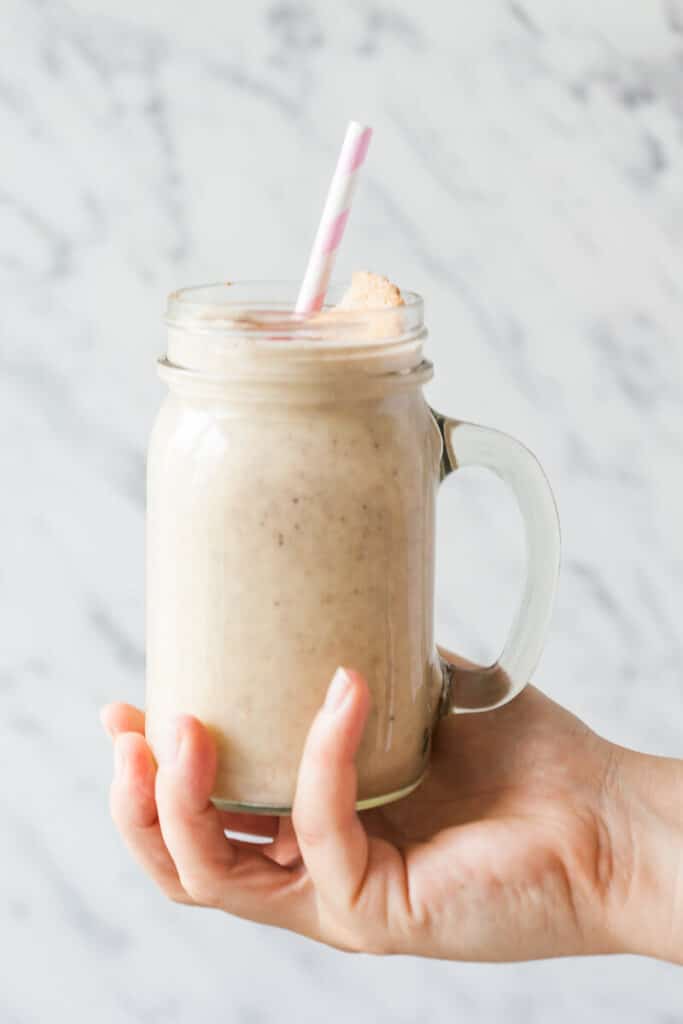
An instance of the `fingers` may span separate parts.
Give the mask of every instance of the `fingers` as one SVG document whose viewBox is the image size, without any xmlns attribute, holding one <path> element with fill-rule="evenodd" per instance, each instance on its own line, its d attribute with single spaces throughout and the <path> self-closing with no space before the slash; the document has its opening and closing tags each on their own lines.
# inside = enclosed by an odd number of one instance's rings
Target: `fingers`
<svg viewBox="0 0 683 1024">
<path fill-rule="evenodd" d="M 320 897 L 331 904 L 341 902 L 348 907 L 354 903 L 362 887 L 368 863 L 369 849 L 367 836 L 355 810 L 357 782 L 354 760 L 368 713 L 370 700 L 367 685 L 360 674 L 339 668 L 329 688 L 326 699 L 309 732 L 301 762 L 293 814 L 293 822 L 302 857 Z"/>
<path fill-rule="evenodd" d="M 162 834 L 184 888 L 195 901 L 204 905 L 217 907 L 251 919 L 301 928 L 295 894 L 298 879 L 256 850 L 230 843 L 224 833 L 225 819 L 210 801 L 216 773 L 216 750 L 209 733 L 200 722 L 190 716 L 180 716 L 171 723 L 156 751 L 159 765 L 156 782 L 156 800 Z"/>
<path fill-rule="evenodd" d="M 111 703 L 101 709 L 100 719 L 105 730 L 111 738 L 125 732 L 145 733 L 145 714 L 134 706 L 123 703 Z M 250 813 L 220 812 L 224 829 L 251 835 L 273 837 L 277 835 L 279 818 L 271 816 Z"/>
<path fill-rule="evenodd" d="M 116 737 L 114 743 L 115 772 L 110 794 L 110 804 L 112 817 L 126 844 L 137 861 L 169 898 L 181 902 L 191 902 L 181 884 L 173 861 L 164 843 L 158 823 L 155 799 L 155 780 L 156 768 L 152 754 L 143 737 L 135 732 L 125 732 Z"/>
<path fill-rule="evenodd" d="M 271 857 L 260 854 L 258 846 L 245 842 L 230 843 L 225 836 L 225 829 L 253 836 L 276 837 L 280 826 L 277 817 L 218 812 L 208 800 L 215 779 L 216 758 L 213 742 L 200 722 L 185 716 L 174 724 L 166 748 L 154 751 L 162 760 L 161 772 L 144 737 L 145 714 L 128 704 L 110 704 L 101 711 L 102 726 L 114 740 L 116 769 L 111 791 L 111 810 L 113 819 L 135 859 L 172 900 L 218 907 L 246 917 L 292 928 L 315 935 L 315 916 L 310 884 L 300 865 L 286 871 Z M 269 852 L 275 843 L 263 848 Z"/>
<path fill-rule="evenodd" d="M 132 732 L 144 734 L 145 722 L 144 713 L 131 705 L 123 703 L 112 703 L 103 707 L 100 713 L 100 719 L 105 730 L 112 738 L 121 733 Z"/>
</svg>

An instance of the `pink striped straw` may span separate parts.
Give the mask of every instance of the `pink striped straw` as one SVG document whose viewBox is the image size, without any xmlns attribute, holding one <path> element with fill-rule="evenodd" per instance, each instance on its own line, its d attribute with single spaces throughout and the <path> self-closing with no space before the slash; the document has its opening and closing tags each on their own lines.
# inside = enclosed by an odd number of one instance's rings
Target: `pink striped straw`
<svg viewBox="0 0 683 1024">
<path fill-rule="evenodd" d="M 352 120 L 348 126 L 343 144 L 327 196 L 322 216 L 313 245 L 295 308 L 297 313 L 310 313 L 320 310 L 323 305 L 337 250 L 342 239 L 348 218 L 356 183 L 357 173 L 364 162 L 373 130 Z"/>
</svg>

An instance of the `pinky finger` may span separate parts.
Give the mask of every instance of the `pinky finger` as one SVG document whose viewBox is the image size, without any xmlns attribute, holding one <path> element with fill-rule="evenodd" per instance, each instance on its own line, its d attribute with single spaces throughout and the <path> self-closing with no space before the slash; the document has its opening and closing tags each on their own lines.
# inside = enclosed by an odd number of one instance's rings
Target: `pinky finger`
<svg viewBox="0 0 683 1024">
<path fill-rule="evenodd" d="M 145 716 L 143 711 L 131 705 L 119 702 L 106 705 L 100 710 L 100 720 L 106 732 L 112 739 L 119 734 L 127 732 L 133 732 L 144 734 L 145 728 Z"/>
</svg>

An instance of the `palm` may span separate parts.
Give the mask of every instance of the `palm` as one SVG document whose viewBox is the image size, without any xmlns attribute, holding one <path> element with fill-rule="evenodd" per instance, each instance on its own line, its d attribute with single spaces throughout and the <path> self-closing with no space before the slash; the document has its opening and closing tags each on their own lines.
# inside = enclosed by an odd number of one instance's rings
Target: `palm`
<svg viewBox="0 0 683 1024">
<path fill-rule="evenodd" d="M 554 942 L 559 953 L 580 948 L 580 910 L 585 884 L 594 880 L 597 861 L 604 846 L 598 805 L 606 767 L 605 745 L 576 718 L 530 687 L 519 698 L 495 713 L 450 718 L 438 729 L 429 776 L 420 790 L 404 801 L 369 815 L 368 828 L 405 849 L 418 844 L 411 862 L 411 885 L 415 900 L 433 908 L 443 921 L 435 931 L 451 941 L 455 937 L 460 951 L 494 950 L 494 958 L 537 954 L 540 946 L 547 956 Z"/>
<path fill-rule="evenodd" d="M 441 723 L 436 733 L 429 773 L 422 786 L 407 799 L 365 814 L 369 831 L 389 837 L 400 846 L 428 840 L 444 829 L 471 823 L 494 822 L 514 817 L 520 820 L 544 818 L 549 826 L 562 814 L 568 823 L 583 786 L 591 792 L 595 784 L 595 757 L 601 755 L 600 741 L 584 724 L 531 686 L 515 700 L 494 713 L 452 716 Z"/>
</svg>

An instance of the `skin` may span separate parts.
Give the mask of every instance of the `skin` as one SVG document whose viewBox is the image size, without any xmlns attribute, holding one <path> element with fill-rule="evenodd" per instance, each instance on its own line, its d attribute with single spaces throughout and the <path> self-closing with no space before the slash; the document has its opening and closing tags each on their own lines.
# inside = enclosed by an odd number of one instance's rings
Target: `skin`
<svg viewBox="0 0 683 1024">
<path fill-rule="evenodd" d="M 497 712 L 445 718 L 437 730 L 429 775 L 416 793 L 395 804 L 357 815 L 354 758 L 369 707 L 368 687 L 356 672 L 340 669 L 307 736 L 292 819 L 219 813 L 209 801 L 217 761 L 211 736 L 200 722 L 186 715 L 170 721 L 157 764 L 144 738 L 144 713 L 126 704 L 112 704 L 103 709 L 102 721 L 114 744 L 115 774 L 111 789 L 111 815 L 125 842 L 150 878 L 174 901 L 208 907 L 297 932 L 341 949 L 384 954 L 400 953 L 457 960 L 512 961 L 568 955 L 631 952 L 682 962 L 683 954 L 683 874 L 681 858 L 683 763 L 621 749 L 594 734 L 580 721 L 532 687 Z M 225 828 L 275 838 L 265 846 L 226 839 Z"/>
</svg>

